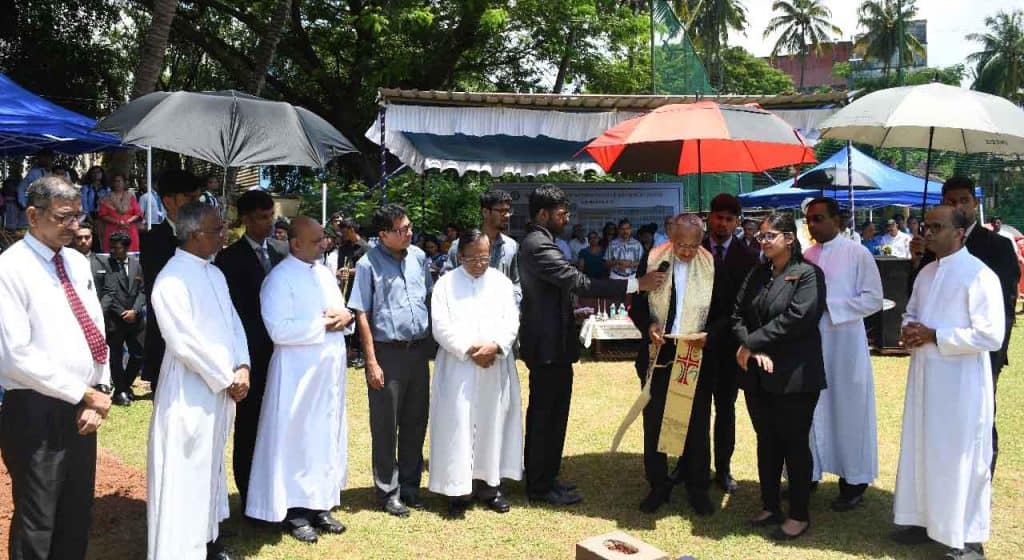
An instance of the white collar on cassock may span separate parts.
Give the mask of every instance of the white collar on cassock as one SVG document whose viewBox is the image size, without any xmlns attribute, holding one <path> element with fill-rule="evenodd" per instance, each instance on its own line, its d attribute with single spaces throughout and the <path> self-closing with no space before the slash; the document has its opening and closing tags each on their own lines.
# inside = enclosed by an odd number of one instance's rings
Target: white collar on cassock
<svg viewBox="0 0 1024 560">
<path fill-rule="evenodd" d="M 209 259 L 203 258 L 199 256 L 189 252 L 180 247 L 175 250 L 175 256 L 183 256 L 189 260 L 193 262 L 202 266 L 207 266 L 211 264 L 212 257 Z"/>
</svg>

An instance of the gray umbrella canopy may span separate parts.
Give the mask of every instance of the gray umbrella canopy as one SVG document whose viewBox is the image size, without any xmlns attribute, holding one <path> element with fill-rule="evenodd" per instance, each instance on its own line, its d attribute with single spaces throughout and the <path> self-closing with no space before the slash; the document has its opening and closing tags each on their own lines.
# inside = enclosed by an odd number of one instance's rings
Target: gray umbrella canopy
<svg viewBox="0 0 1024 560">
<path fill-rule="evenodd" d="M 95 130 L 117 134 L 123 143 L 153 147 L 202 159 L 226 168 L 247 165 L 288 165 L 324 168 L 333 157 L 358 150 L 335 127 L 308 110 L 283 102 L 271 101 L 232 90 L 213 92 L 156 92 L 141 97 L 121 107 L 97 123 Z"/>
<path fill-rule="evenodd" d="M 879 185 L 872 179 L 858 170 L 847 170 L 845 166 L 841 168 L 837 167 L 828 167 L 810 171 L 800 176 L 798 183 L 794 183 L 794 188 L 808 189 L 813 188 L 839 190 L 837 189 L 870 190 L 880 189 Z"/>
</svg>

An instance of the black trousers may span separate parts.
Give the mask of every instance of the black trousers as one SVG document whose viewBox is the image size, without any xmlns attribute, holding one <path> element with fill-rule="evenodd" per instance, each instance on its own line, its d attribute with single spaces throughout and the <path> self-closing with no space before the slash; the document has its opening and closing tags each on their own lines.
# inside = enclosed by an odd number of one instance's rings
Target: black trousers
<svg viewBox="0 0 1024 560">
<path fill-rule="evenodd" d="M 780 512 L 780 489 L 783 464 L 787 469 L 789 484 L 790 518 L 799 521 L 809 521 L 809 506 L 812 469 L 812 456 L 809 446 L 809 431 L 820 392 L 778 394 L 770 393 L 759 388 L 747 390 L 745 395 L 756 433 L 758 466 L 763 510 L 775 512 Z"/>
<path fill-rule="evenodd" d="M 571 364 L 561 365 L 535 365 L 530 368 L 529 379 L 530 391 L 526 418 L 525 457 L 527 492 L 534 495 L 546 494 L 552 490 L 560 469 L 572 396 L 573 370 Z"/>
<path fill-rule="evenodd" d="M 710 368 L 706 362 L 698 379 L 685 441 L 677 468 L 689 493 L 706 493 L 710 484 L 711 442 L 710 437 L 712 396 L 715 385 L 714 375 L 708 372 Z M 658 446 L 671 372 L 669 367 L 657 367 L 652 375 L 651 399 L 643 411 L 644 445 L 644 466 L 645 476 L 652 489 L 672 484 L 669 478 L 667 454 L 658 452 Z M 659 363 L 672 363 L 676 351 L 674 343 L 666 343 L 659 352 Z M 643 384 L 647 366 L 647 356 L 645 350 L 637 363 L 637 370 Z"/>
<path fill-rule="evenodd" d="M 375 354 L 384 374 L 384 386 L 381 390 L 368 388 L 373 473 L 378 497 L 383 498 L 399 491 L 402 498 L 406 500 L 418 496 L 423 470 L 423 450 L 429 414 L 429 359 L 433 345 L 428 339 L 411 344 L 375 342 Z"/>
<path fill-rule="evenodd" d="M 72 560 L 85 558 L 92 517 L 96 462 L 96 434 L 81 436 L 77 431 L 75 405 L 28 390 L 12 390 L 5 393 L 0 420 L 0 451 L 11 477 L 14 510 L 9 533 L 9 553 L 12 560 Z"/>
<path fill-rule="evenodd" d="M 731 460 L 735 447 L 736 416 L 735 405 L 738 396 L 737 367 L 734 356 L 735 351 L 723 353 L 719 351 L 710 351 L 705 356 L 705 361 L 714 360 L 709 364 L 713 371 L 714 379 L 713 398 L 715 414 L 714 427 L 714 461 L 716 476 L 720 477 L 731 474 Z"/>
<path fill-rule="evenodd" d="M 990 468 L 991 475 L 994 479 L 994 471 L 996 467 L 998 452 L 998 434 L 996 424 L 996 418 L 997 402 L 996 397 L 998 380 L 1001 368 L 995 368 L 995 361 L 993 358 L 992 378 L 993 376 L 993 419 L 992 442 L 992 456 Z"/>
<path fill-rule="evenodd" d="M 261 408 L 266 385 L 266 364 L 260 371 L 257 365 L 253 365 L 250 374 L 250 390 L 245 399 L 237 403 L 234 424 L 232 461 L 234 478 L 239 491 L 241 510 L 244 514 L 247 502 L 248 488 L 257 436 L 257 432 Z"/>
<path fill-rule="evenodd" d="M 125 392 L 131 394 L 131 388 L 140 370 L 143 351 L 142 345 L 139 340 L 139 328 L 135 326 L 128 327 L 120 326 L 107 331 L 107 342 L 109 349 L 109 353 L 111 377 L 115 393 Z M 127 366 L 124 365 L 124 347 L 127 346 L 129 356 Z"/>
</svg>

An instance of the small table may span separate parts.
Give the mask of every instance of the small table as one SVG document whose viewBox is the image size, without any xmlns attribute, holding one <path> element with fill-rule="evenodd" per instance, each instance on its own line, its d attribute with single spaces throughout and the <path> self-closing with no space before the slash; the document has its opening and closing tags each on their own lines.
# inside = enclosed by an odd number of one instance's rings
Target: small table
<svg viewBox="0 0 1024 560">
<path fill-rule="evenodd" d="M 580 330 L 580 341 L 585 348 L 590 348 L 592 340 L 594 345 L 594 358 L 599 359 L 635 359 L 635 349 L 631 347 L 627 350 L 611 351 L 603 343 L 614 341 L 630 341 L 639 340 L 643 337 L 631 320 L 627 318 L 600 320 L 594 315 L 590 315 L 583 323 Z"/>
</svg>

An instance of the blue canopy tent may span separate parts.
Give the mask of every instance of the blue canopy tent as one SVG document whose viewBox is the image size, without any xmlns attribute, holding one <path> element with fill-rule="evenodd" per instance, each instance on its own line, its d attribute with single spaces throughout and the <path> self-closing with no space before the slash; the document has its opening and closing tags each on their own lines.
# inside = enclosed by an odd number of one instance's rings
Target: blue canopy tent
<svg viewBox="0 0 1024 560">
<path fill-rule="evenodd" d="M 852 168 L 875 182 L 880 188 L 869 190 L 858 190 L 853 194 L 856 208 L 870 209 L 886 206 L 915 206 L 920 204 L 924 193 L 924 182 L 922 178 L 889 167 L 853 147 L 845 147 L 804 174 L 823 169 L 838 167 L 841 173 L 845 173 L 852 150 Z M 789 208 L 799 207 L 806 198 L 819 196 L 822 191 L 817 188 L 809 189 L 793 188 L 793 178 L 775 185 L 752 192 L 738 195 L 744 207 Z M 941 182 L 929 181 L 927 202 L 930 207 L 941 203 Z M 844 206 L 848 206 L 849 193 L 844 187 L 833 192 L 826 187 L 824 195 L 832 195 Z"/>
<path fill-rule="evenodd" d="M 114 135 L 91 131 L 96 121 L 50 102 L 26 90 L 0 72 L 0 157 L 8 158 L 30 155 L 46 148 L 58 153 L 73 154 L 101 151 L 122 147 L 120 140 Z"/>
</svg>

